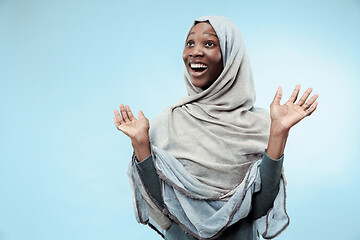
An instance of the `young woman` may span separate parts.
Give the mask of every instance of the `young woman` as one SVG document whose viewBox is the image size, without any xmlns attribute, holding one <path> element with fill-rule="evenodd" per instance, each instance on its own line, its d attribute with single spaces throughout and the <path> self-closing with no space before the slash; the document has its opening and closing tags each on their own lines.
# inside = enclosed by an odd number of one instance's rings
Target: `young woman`
<svg viewBox="0 0 360 240">
<path fill-rule="evenodd" d="M 258 232 L 265 238 L 273 238 L 285 229 L 290 222 L 285 207 L 285 187 L 281 172 L 286 141 L 291 127 L 314 112 L 317 106 L 317 94 L 309 98 L 313 89 L 307 89 L 301 98 L 297 100 L 300 89 L 298 84 L 290 98 L 284 105 L 280 105 L 283 90 L 279 87 L 270 106 L 270 119 L 265 111 L 254 107 L 255 95 L 251 68 L 242 37 L 237 27 L 227 18 L 216 16 L 206 16 L 195 20 L 188 33 L 183 54 L 185 69 L 185 82 L 188 95 L 173 106 L 169 107 L 159 116 L 153 120 L 150 127 L 149 122 L 140 110 L 137 120 L 128 106 L 120 105 L 120 114 L 116 109 L 114 121 L 117 129 L 129 136 L 134 150 L 134 155 L 129 168 L 129 173 L 134 193 L 134 202 L 137 221 L 152 227 L 166 239 L 258 239 Z"/>
</svg>

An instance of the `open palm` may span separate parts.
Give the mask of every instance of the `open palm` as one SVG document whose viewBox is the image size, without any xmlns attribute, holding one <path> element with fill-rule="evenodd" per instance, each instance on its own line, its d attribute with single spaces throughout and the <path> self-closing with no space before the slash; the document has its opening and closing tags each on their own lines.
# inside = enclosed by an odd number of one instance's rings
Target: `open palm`
<svg viewBox="0 0 360 240">
<path fill-rule="evenodd" d="M 300 89 L 300 85 L 297 85 L 288 101 L 283 105 L 279 105 L 282 97 L 282 91 L 281 87 L 279 87 L 273 101 L 270 106 L 270 113 L 272 122 L 276 122 L 277 126 L 281 126 L 284 130 L 288 130 L 300 121 L 307 116 L 311 115 L 315 110 L 318 104 L 316 100 L 318 97 L 317 93 L 309 99 L 308 98 L 312 91 L 312 88 L 307 89 L 297 103 L 295 103 L 299 93 Z"/>
<path fill-rule="evenodd" d="M 149 122 L 148 120 L 140 110 L 138 114 L 138 119 L 135 118 L 132 113 L 129 106 L 124 107 L 124 105 L 120 104 L 120 108 L 121 116 L 118 110 L 114 110 L 114 123 L 117 128 L 117 129 L 121 131 L 132 139 L 134 139 L 141 135 L 146 134 L 148 134 L 147 133 L 149 129 Z"/>
</svg>

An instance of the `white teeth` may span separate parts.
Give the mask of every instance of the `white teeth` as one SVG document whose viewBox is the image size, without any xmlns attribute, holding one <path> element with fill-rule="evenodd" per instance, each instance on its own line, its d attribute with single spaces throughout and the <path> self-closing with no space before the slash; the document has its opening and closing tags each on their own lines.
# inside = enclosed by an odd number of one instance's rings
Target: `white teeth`
<svg viewBox="0 0 360 240">
<path fill-rule="evenodd" d="M 191 63 L 190 66 L 192 68 L 207 68 L 207 66 L 203 64 L 199 63 Z"/>
</svg>

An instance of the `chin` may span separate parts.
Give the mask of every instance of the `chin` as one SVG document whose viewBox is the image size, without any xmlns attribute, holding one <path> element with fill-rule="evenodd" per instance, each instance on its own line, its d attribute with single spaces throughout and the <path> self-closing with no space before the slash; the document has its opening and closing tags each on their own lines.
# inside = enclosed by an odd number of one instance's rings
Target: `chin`
<svg viewBox="0 0 360 240">
<path fill-rule="evenodd" d="M 204 90 L 211 86 L 213 82 L 209 83 L 209 81 L 207 80 L 192 80 L 191 78 L 191 81 L 192 85 L 196 87 L 201 88 Z"/>
<path fill-rule="evenodd" d="M 206 90 L 207 88 L 211 86 L 212 85 L 198 84 L 194 84 L 192 85 L 198 88 L 201 88 L 202 90 Z"/>
<path fill-rule="evenodd" d="M 198 81 L 191 81 L 191 82 L 193 86 L 201 88 L 205 86 L 205 84 Z"/>
</svg>

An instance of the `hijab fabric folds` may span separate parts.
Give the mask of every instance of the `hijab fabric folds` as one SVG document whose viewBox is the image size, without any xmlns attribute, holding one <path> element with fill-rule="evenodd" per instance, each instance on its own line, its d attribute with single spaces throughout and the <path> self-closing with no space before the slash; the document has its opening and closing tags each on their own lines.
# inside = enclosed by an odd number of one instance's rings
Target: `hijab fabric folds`
<svg viewBox="0 0 360 240">
<path fill-rule="evenodd" d="M 269 126 L 269 116 L 265 111 L 254 107 L 255 95 L 252 71 L 243 40 L 239 30 L 230 20 L 219 16 L 208 16 L 197 19 L 191 26 L 189 32 L 196 23 L 207 21 L 212 25 L 219 39 L 222 55 L 224 68 L 220 76 L 206 91 L 191 85 L 189 74 L 185 68 L 185 82 L 188 95 L 173 106 L 169 107 L 159 116 L 152 121 L 150 129 L 150 140 L 154 163 L 162 183 L 162 191 L 166 208 L 162 211 L 147 192 L 137 171 L 134 161 L 130 164 L 129 173 L 134 192 L 135 208 L 137 220 L 142 223 L 152 223 L 159 231 L 166 230 L 171 224 L 171 219 L 179 223 L 184 230 L 195 237 L 201 239 L 212 239 L 216 237 L 228 226 L 247 216 L 251 208 L 251 200 L 252 194 L 260 189 L 260 180 L 258 166 L 268 140 Z M 256 221 L 257 227 L 264 237 L 274 237 L 288 225 L 288 218 L 285 208 L 285 188 L 281 179 L 281 186 L 273 208 L 267 215 Z"/>
<path fill-rule="evenodd" d="M 205 91 L 192 85 L 189 74 L 185 68 L 185 83 L 187 88 L 188 96 L 183 99 L 173 106 L 168 108 L 159 116 L 152 121 L 150 131 L 150 142 L 154 145 L 163 149 L 179 160 L 187 170 L 201 182 L 212 187 L 219 197 L 237 187 L 243 179 L 250 165 L 256 160 L 260 159 L 263 152 L 267 145 L 269 129 L 269 115 L 263 110 L 254 108 L 255 95 L 252 71 L 243 40 L 239 30 L 233 23 L 224 17 L 211 16 L 197 19 L 194 23 L 198 22 L 209 21 L 218 36 L 222 52 L 224 70 L 216 81 Z"/>
</svg>

